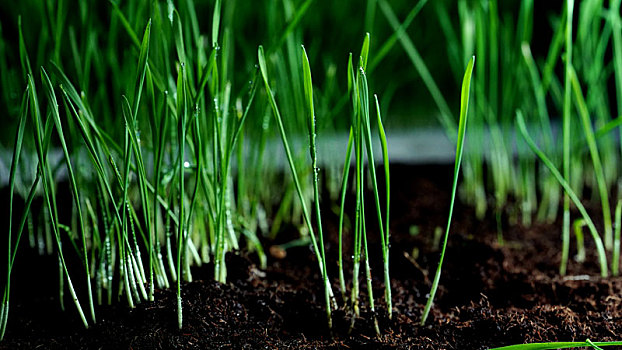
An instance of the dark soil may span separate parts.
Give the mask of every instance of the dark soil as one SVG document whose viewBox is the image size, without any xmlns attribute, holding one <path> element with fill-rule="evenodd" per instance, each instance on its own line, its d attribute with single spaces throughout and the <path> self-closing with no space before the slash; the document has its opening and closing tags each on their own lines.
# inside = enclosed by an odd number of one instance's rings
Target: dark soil
<svg viewBox="0 0 622 350">
<path fill-rule="evenodd" d="M 366 290 L 363 283 L 362 312 L 350 334 L 351 314 L 345 309 L 334 311 L 332 332 L 327 327 L 321 283 L 315 259 L 309 247 L 291 248 L 283 258 L 280 253 L 270 257 L 267 270 L 259 270 L 255 256 L 244 253 L 228 257 L 228 284 L 212 282 L 210 266 L 194 270 L 195 281 L 183 287 L 184 328 L 177 330 L 175 291 L 158 289 L 155 302 L 141 304 L 131 311 L 122 303 L 97 308 L 98 323 L 87 330 L 83 329 L 73 305 L 66 299 L 67 312 L 61 312 L 55 291 L 57 262 L 54 258 L 19 257 L 14 292 L 7 336 L 0 349 L 130 349 L 293 348 L 367 348 L 480 349 L 517 343 L 549 341 L 619 340 L 622 333 L 622 278 L 600 279 L 593 247 L 588 243 L 588 262 L 581 264 L 571 260 L 568 275 L 562 278 L 557 274 L 560 258 L 560 224 L 537 224 L 527 228 L 504 221 L 504 246 L 497 244 L 496 220 L 492 217 L 478 222 L 469 206 L 457 205 L 441 282 L 434 309 L 424 327 L 419 322 L 440 253 L 432 245 L 434 228 L 446 225 L 452 169 L 446 166 L 407 167 L 393 166 L 392 236 L 391 259 L 394 318 L 388 319 L 383 294 L 381 266 L 373 265 L 377 315 L 381 336 L 375 334 L 372 315 L 365 304 Z M 336 262 L 336 241 L 332 236 L 328 245 L 330 261 Z M 379 247 L 371 241 L 374 261 L 378 262 Z M 28 268 L 27 259 L 37 259 L 37 268 Z M 335 219 L 335 215 L 326 210 L 325 220 Z M 337 277 L 335 269 L 330 276 Z"/>
</svg>

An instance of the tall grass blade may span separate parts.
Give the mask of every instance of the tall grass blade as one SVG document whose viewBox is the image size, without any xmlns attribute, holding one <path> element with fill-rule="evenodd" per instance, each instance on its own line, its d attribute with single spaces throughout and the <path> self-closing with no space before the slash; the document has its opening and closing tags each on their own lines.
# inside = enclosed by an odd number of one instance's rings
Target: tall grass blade
<svg viewBox="0 0 622 350">
<path fill-rule="evenodd" d="M 181 268 L 182 252 L 186 252 L 186 235 L 185 198 L 184 184 L 185 168 L 185 141 L 187 117 L 187 107 L 185 83 L 185 78 L 186 72 L 184 63 L 180 62 L 177 83 L 177 127 L 178 157 L 177 161 L 178 165 L 178 183 L 179 207 L 177 231 L 177 259 L 176 263 L 177 285 L 177 305 L 178 327 L 182 329 L 183 321 L 181 291 L 182 273 Z M 183 49 L 179 55 L 183 56 Z"/>
<path fill-rule="evenodd" d="M 325 248 L 324 247 L 323 229 L 322 225 L 320 205 L 320 199 L 318 179 L 319 169 L 317 165 L 316 138 L 316 119 L 313 98 L 313 87 L 310 66 L 305 48 L 301 45 L 301 52 L 303 72 L 303 81 L 308 122 L 309 142 L 309 147 L 312 165 L 313 177 L 313 186 L 315 209 L 319 246 L 323 268 L 322 273 L 325 289 L 326 309 L 329 328 L 332 328 L 331 308 L 330 281 L 328 280 Z"/>
<path fill-rule="evenodd" d="M 385 300 L 387 304 L 387 309 L 389 318 L 392 319 L 392 307 L 391 284 L 389 273 L 390 224 L 390 174 L 388 148 L 386 135 L 382 120 L 378 96 L 374 94 L 375 103 L 379 136 L 381 145 L 385 180 L 385 194 L 386 198 L 384 232 L 383 260 L 385 287 Z"/>
</svg>

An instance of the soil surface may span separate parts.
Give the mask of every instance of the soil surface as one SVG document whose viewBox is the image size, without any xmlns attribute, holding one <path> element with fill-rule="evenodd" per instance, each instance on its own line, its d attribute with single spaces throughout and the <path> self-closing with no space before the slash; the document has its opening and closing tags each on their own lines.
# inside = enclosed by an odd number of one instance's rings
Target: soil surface
<svg viewBox="0 0 622 350">
<path fill-rule="evenodd" d="M 330 238 L 327 244 L 328 260 L 334 264 L 329 271 L 341 310 L 334 311 L 332 331 L 327 326 L 322 287 L 316 260 L 308 246 L 281 251 L 273 249 L 266 270 L 259 270 L 257 256 L 245 252 L 228 256 L 228 284 L 213 282 L 211 265 L 193 271 L 194 281 L 183 286 L 184 328 L 177 329 L 176 299 L 174 290 L 156 290 L 156 302 L 145 302 L 130 311 L 123 302 L 97 308 L 98 323 L 85 331 L 69 299 L 65 300 L 66 311 L 62 312 L 58 303 L 57 258 L 39 257 L 25 248 L 16 263 L 14 287 L 7 336 L 0 349 L 164 349 L 353 348 L 480 349 L 526 342 L 557 341 L 600 341 L 619 340 L 622 333 L 622 278 L 600 279 L 593 245 L 586 236 L 587 258 L 586 263 L 570 262 L 567 276 L 561 278 L 557 272 L 561 254 L 560 223 L 535 224 L 527 229 L 504 218 L 502 223 L 505 245 L 497 243 L 497 222 L 493 216 L 479 222 L 468 206 L 457 204 L 441 281 L 434 308 L 424 327 L 419 322 L 439 256 L 433 236 L 436 227 L 444 227 L 447 217 L 452 170 L 449 166 L 396 166 L 392 170 L 392 239 L 390 256 L 393 299 L 393 318 L 389 320 L 384 300 L 380 251 L 374 229 L 369 229 L 376 316 L 381 333 L 378 337 L 374 329 L 374 316 L 368 309 L 366 284 L 361 280 L 361 313 L 351 330 L 352 315 L 340 295 L 336 276 L 337 246 L 335 230 L 337 216 L 328 209 L 323 211 Z M 291 232 L 280 236 L 279 242 L 265 242 L 266 249 L 296 236 Z M 570 254 L 576 254 L 573 241 Z"/>
</svg>

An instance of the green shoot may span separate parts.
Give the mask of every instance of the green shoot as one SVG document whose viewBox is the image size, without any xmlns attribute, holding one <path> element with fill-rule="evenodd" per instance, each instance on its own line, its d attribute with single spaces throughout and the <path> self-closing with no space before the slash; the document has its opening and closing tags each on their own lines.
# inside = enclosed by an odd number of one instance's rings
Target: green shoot
<svg viewBox="0 0 622 350">
<path fill-rule="evenodd" d="M 442 266 L 448 241 L 451 221 L 457 189 L 458 179 L 463 152 L 464 140 L 466 130 L 471 81 L 475 60 L 473 55 L 467 66 L 463 79 L 461 94 L 461 101 L 459 125 L 457 139 L 457 143 L 453 181 L 449 211 L 448 220 L 446 227 L 439 263 L 435 275 L 430 293 L 425 307 L 422 316 L 420 324 L 424 325 L 431 309 L 441 276 Z"/>
</svg>

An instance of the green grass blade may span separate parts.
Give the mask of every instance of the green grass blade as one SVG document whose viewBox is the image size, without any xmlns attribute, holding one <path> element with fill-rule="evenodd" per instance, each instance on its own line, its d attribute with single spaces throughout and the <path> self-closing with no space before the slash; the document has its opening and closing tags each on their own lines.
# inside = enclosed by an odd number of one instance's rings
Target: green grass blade
<svg viewBox="0 0 622 350">
<path fill-rule="evenodd" d="M 370 45 L 370 34 L 366 32 L 365 36 L 361 50 L 360 57 L 362 64 L 361 63 L 361 68 L 366 71 L 369 53 Z"/>
<path fill-rule="evenodd" d="M 420 325 L 424 325 L 431 309 L 441 276 L 441 271 L 447 244 L 455 199 L 457 190 L 459 171 L 463 153 L 464 141 L 466 130 L 471 80 L 475 61 L 475 57 L 472 57 L 468 64 L 464 75 L 461 93 L 461 101 L 458 138 L 455 161 L 453 185 L 448 219 L 442 247 L 440 259 L 433 282 L 431 291 L 424 309 Z"/>
<path fill-rule="evenodd" d="M 572 56 L 573 45 L 572 38 L 572 24 L 574 4 L 574 0 L 566 0 L 565 5 L 567 16 L 566 15 L 565 34 L 565 70 L 564 93 L 562 123 L 562 148 L 563 156 L 562 160 L 563 172 L 563 176 L 568 182 L 570 179 L 570 136 L 571 128 L 570 124 L 571 112 L 571 78 Z M 570 201 L 567 191 L 563 197 L 563 212 L 562 235 L 562 261 L 567 260 L 569 248 L 570 234 Z M 560 274 L 565 276 L 566 270 L 566 266 L 560 264 Z"/>
<path fill-rule="evenodd" d="M 17 253 L 17 251 L 30 211 L 31 205 L 36 194 L 39 182 L 41 178 L 40 172 L 38 172 L 31 187 L 25 203 L 23 212 L 19 227 L 17 231 L 17 239 L 16 237 L 15 247 L 9 257 L 8 272 L 6 284 L 4 290 L 4 294 L 0 316 L 0 342 L 4 337 L 8 320 L 10 300 L 10 280 L 12 268 L 14 264 Z"/>
<path fill-rule="evenodd" d="M 133 119 L 137 117 L 138 109 L 140 101 L 142 90 L 144 84 L 145 74 L 147 70 L 148 58 L 150 42 L 151 20 L 149 20 L 146 26 L 141 46 L 140 47 L 140 52 L 135 81 L 133 107 L 132 111 L 133 115 Z"/>
<path fill-rule="evenodd" d="M 28 114 L 29 89 L 27 88 L 24 92 L 22 99 L 20 111 L 20 117 L 13 148 L 13 153 L 9 178 L 9 222 L 7 248 L 7 278 L 4 290 L 4 295 L 1 307 L 0 318 L 0 341 L 4 338 L 8 317 L 10 293 L 10 279 L 12 267 L 13 255 L 12 250 L 16 251 L 19 244 L 19 237 L 13 249 L 12 246 L 13 200 L 14 195 L 15 181 L 20 155 L 23 143 L 23 137 Z"/>
<path fill-rule="evenodd" d="M 18 23 L 19 45 L 19 53 L 22 70 L 22 74 L 25 76 L 32 75 L 32 71 L 29 58 L 24 40 L 23 36 L 21 15 L 18 19 Z"/>
<path fill-rule="evenodd" d="M 77 310 L 85 328 L 88 328 L 88 324 L 80 303 L 78 299 L 65 263 L 60 238 L 56 201 L 51 171 L 47 162 L 47 155 L 52 129 L 53 122 L 47 121 L 42 131 L 41 115 L 34 82 L 33 77 L 29 75 L 28 80 L 30 95 L 31 114 L 33 122 L 35 144 L 39 163 L 38 167 L 43 179 L 43 188 L 46 206 L 51 222 L 52 229 L 58 250 L 59 263 L 61 272 L 67 280 L 68 287 Z"/>
<path fill-rule="evenodd" d="M 342 181 L 340 193 L 339 229 L 338 233 L 339 245 L 339 256 L 338 260 L 339 276 L 340 289 L 344 300 L 345 300 L 346 288 L 343 264 L 343 230 L 345 211 L 345 202 L 348 185 L 348 179 L 349 175 L 352 151 L 354 138 L 352 128 L 351 126 L 349 133 L 349 136 L 346 151 L 346 155 L 343 168 Z"/>
<path fill-rule="evenodd" d="M 578 197 L 572 189 L 569 184 L 560 173 L 551 161 L 538 147 L 529 135 L 527 131 L 522 113 L 517 112 L 517 123 L 520 132 L 530 148 L 551 172 L 561 186 L 580 212 L 588 227 L 596 245 L 602 277 L 607 277 L 608 271 L 605 250 L 601 239 L 588 213 Z"/>
<path fill-rule="evenodd" d="M 383 252 L 384 277 L 385 281 L 385 301 L 386 299 L 389 318 L 392 318 L 392 306 L 391 285 L 389 273 L 389 263 L 390 231 L 390 176 L 389 159 L 387 141 L 385 130 L 382 121 L 381 113 L 378 96 L 374 94 L 376 110 L 378 129 L 382 152 L 385 181 L 386 204 L 385 211 L 385 223 L 384 235 L 385 233 Z"/>
<path fill-rule="evenodd" d="M 183 320 L 181 294 L 181 284 L 182 276 L 181 265 L 182 253 L 185 249 L 185 233 L 186 227 L 184 196 L 185 198 L 184 183 L 185 168 L 184 164 L 185 154 L 185 142 L 187 109 L 185 83 L 185 68 L 183 62 L 181 62 L 177 82 L 177 115 L 178 123 L 177 127 L 178 157 L 178 185 L 179 205 L 177 243 L 177 260 L 176 264 L 177 282 L 177 306 L 178 326 L 180 330 L 183 324 Z M 183 55 L 183 48 L 181 54 L 178 50 L 178 54 Z"/>
<path fill-rule="evenodd" d="M 596 141 L 589 114 L 588 108 L 583 97 L 583 94 L 574 68 L 570 65 L 570 76 L 572 88 L 579 111 L 579 115 L 581 119 L 592 162 L 601 204 L 604 227 L 604 239 L 606 248 L 611 249 L 613 245 L 613 237 L 611 213 L 608 191 L 600 155 Z"/>
<path fill-rule="evenodd" d="M 327 272 L 326 255 L 324 245 L 323 231 L 320 206 L 320 199 L 318 179 L 319 169 L 317 165 L 316 138 L 316 119 L 313 100 L 313 90 L 312 79 L 309 61 L 304 46 L 301 46 L 301 52 L 303 72 L 303 81 L 306 104 L 307 117 L 309 121 L 309 147 L 313 172 L 313 186 L 315 209 L 319 246 L 323 268 L 322 273 L 325 289 L 326 309 L 329 328 L 332 328 L 330 283 Z"/>
<path fill-rule="evenodd" d="M 216 48 L 218 47 L 218 43 L 219 31 L 221 19 L 221 0 L 216 0 L 212 21 L 212 48 Z"/>
<path fill-rule="evenodd" d="M 57 100 L 52 84 L 47 73 L 43 67 L 41 67 L 41 73 L 43 82 L 48 94 L 49 106 L 50 104 L 52 112 L 51 114 L 56 128 L 63 152 L 65 160 L 69 178 L 78 216 L 82 244 L 81 253 L 85 270 L 91 317 L 95 324 L 96 321 L 91 282 L 91 277 L 89 267 L 87 244 L 87 231 L 80 200 L 79 188 L 75 174 L 71 162 L 71 157 L 68 150 L 66 142 L 66 138 L 63 132 L 62 124 L 60 118 Z"/>
<path fill-rule="evenodd" d="M 540 343 L 522 344 L 499 347 L 495 348 L 491 348 L 490 350 L 545 350 L 566 349 L 584 347 L 590 347 L 594 348 L 598 347 L 617 346 L 622 345 L 622 342 L 617 341 L 611 342 L 592 342 L 588 340 L 585 342 L 556 342 Z"/>
</svg>

